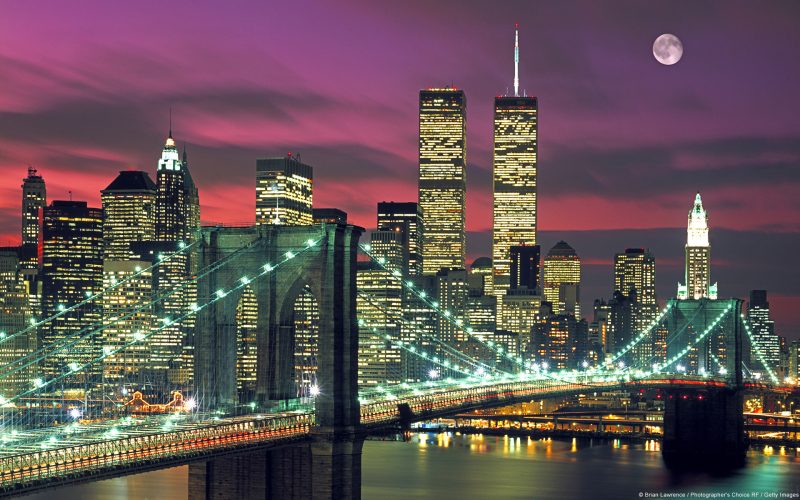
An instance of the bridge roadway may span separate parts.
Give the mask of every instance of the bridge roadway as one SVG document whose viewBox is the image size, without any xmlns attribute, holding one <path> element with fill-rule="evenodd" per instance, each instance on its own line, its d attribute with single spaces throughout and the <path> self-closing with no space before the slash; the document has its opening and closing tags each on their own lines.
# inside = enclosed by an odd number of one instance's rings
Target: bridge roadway
<svg viewBox="0 0 800 500">
<path fill-rule="evenodd" d="M 8 433 L 0 438 L 4 445 L 0 453 L 0 495 L 13 495 L 65 484 L 102 479 L 181 465 L 222 455 L 239 453 L 250 449 L 283 446 L 309 439 L 316 423 L 312 411 L 276 414 L 260 414 L 223 418 L 204 415 L 197 417 L 165 416 L 139 419 L 129 418 L 84 427 L 74 424 L 47 429 L 47 438 L 43 431 Z M 405 421 L 420 421 L 476 409 L 507 405 L 538 398 L 617 389 L 694 388 L 721 388 L 728 383 L 723 379 L 683 375 L 678 378 L 662 376 L 633 380 L 611 376 L 601 378 L 580 376 L 565 381 L 539 376 L 486 381 L 472 380 L 438 387 L 418 386 L 391 386 L 391 392 L 376 393 L 380 399 L 361 401 L 361 423 L 365 432 Z"/>
</svg>

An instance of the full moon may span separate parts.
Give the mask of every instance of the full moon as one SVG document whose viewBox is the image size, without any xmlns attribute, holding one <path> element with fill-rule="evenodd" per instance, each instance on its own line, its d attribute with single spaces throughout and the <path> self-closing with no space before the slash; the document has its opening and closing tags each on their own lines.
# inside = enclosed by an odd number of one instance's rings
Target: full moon
<svg viewBox="0 0 800 500">
<path fill-rule="evenodd" d="M 657 38 L 653 44 L 653 55 L 661 64 L 668 65 L 674 65 L 681 59 L 683 52 L 683 46 L 679 38 L 671 34 L 662 34 Z"/>
</svg>

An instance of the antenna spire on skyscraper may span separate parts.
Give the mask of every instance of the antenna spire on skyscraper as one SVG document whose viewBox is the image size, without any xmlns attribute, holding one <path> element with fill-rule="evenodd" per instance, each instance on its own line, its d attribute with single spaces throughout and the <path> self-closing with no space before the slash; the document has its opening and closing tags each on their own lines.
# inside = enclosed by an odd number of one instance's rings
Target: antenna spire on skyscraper
<svg viewBox="0 0 800 500">
<path fill-rule="evenodd" d="M 514 59 L 515 66 L 514 69 L 514 96 L 519 98 L 519 91 L 518 93 L 519 85 L 519 75 L 518 71 L 519 59 L 518 31 L 518 23 L 515 23 L 515 36 Z"/>
<path fill-rule="evenodd" d="M 172 106 L 170 106 L 169 111 L 169 132 L 168 137 L 171 138 L 172 138 Z"/>
</svg>

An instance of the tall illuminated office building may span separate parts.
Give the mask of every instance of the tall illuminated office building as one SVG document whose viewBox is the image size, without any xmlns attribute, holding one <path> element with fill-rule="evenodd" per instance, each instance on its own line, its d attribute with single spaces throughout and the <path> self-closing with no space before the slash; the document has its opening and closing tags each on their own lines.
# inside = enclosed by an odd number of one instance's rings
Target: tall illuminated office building
<svg viewBox="0 0 800 500">
<path fill-rule="evenodd" d="M 0 247 L 0 337 L 5 337 L 25 329 L 26 323 L 30 316 L 29 300 L 19 264 L 19 247 Z M 6 365 L 33 352 L 36 348 L 36 329 L 31 329 L 27 334 L 17 335 L 7 339 L 0 343 L 0 365 Z M 10 373 L 0 380 L 0 395 L 8 397 L 29 388 L 32 373 L 28 367 L 15 373 Z"/>
<path fill-rule="evenodd" d="M 443 268 L 465 268 L 466 136 L 466 99 L 463 91 L 449 88 L 433 88 L 420 91 L 419 130 L 419 206 L 424 217 L 423 274 L 433 275 Z"/>
<path fill-rule="evenodd" d="M 635 295 L 638 306 L 635 328 L 640 331 L 656 318 L 658 310 L 656 298 L 655 279 L 656 271 L 655 258 L 649 250 L 638 248 L 628 248 L 624 253 L 616 253 L 614 263 L 614 291 L 630 296 Z"/>
<path fill-rule="evenodd" d="M 377 229 L 397 232 L 401 234 L 408 258 L 408 272 L 410 276 L 420 276 L 422 272 L 422 250 L 424 229 L 422 212 L 417 202 L 379 202 L 377 208 Z"/>
<path fill-rule="evenodd" d="M 710 275 L 710 247 L 709 238 L 708 215 L 703 206 L 701 196 L 698 191 L 688 217 L 687 240 L 685 248 L 685 283 L 678 285 L 677 299 L 684 299 L 717 298 L 717 284 L 711 284 Z"/>
<path fill-rule="evenodd" d="M 538 106 L 537 97 L 519 96 L 518 63 L 518 30 L 515 30 L 515 69 L 514 96 L 495 97 L 494 112 L 493 202 L 493 244 L 492 253 L 494 294 L 498 296 L 498 306 L 509 285 L 511 260 L 510 247 L 517 245 L 536 245 L 537 215 L 537 152 Z"/>
<path fill-rule="evenodd" d="M 256 225 L 268 224 L 291 225 L 313 225 L 312 197 L 313 179 L 313 171 L 312 167 L 301 162 L 298 156 L 288 155 L 284 157 L 258 159 L 256 163 Z"/>
<path fill-rule="evenodd" d="M 195 239 L 199 226 L 199 195 L 193 179 L 189 171 L 186 153 L 181 157 L 170 129 L 157 166 L 155 214 L 155 239 L 158 243 L 154 248 L 153 260 L 160 260 L 157 256 L 173 253 L 180 249 L 182 243 L 189 243 Z M 192 331 L 195 317 L 190 317 L 179 324 L 171 325 L 158 331 L 150 338 L 151 356 L 150 368 L 168 371 L 170 382 L 185 383 L 193 378 Z M 154 272 L 157 294 L 172 293 L 156 305 L 153 312 L 158 320 L 164 321 L 184 315 L 196 296 L 195 285 L 181 286 L 195 267 L 190 254 L 180 252 L 161 262 Z"/>
<path fill-rule="evenodd" d="M 133 342 L 141 335 L 150 333 L 153 327 L 153 315 L 150 307 L 142 308 L 137 307 L 150 302 L 153 292 L 152 272 L 147 270 L 152 263 L 140 259 L 132 245 L 155 240 L 155 208 L 157 187 L 145 171 L 122 171 L 101 193 L 104 214 L 103 231 L 104 248 L 103 281 L 104 288 L 112 288 L 100 298 L 104 319 L 118 319 L 102 331 L 103 345 L 116 349 L 128 346 L 105 359 L 103 364 L 104 378 L 118 386 L 133 384 L 138 387 L 142 370 L 148 367 L 150 360 L 150 342 Z"/>
<path fill-rule="evenodd" d="M 46 186 L 43 178 L 38 174 L 36 169 L 29 167 L 27 177 L 23 180 L 22 189 L 22 241 L 20 265 L 26 275 L 36 274 L 40 265 L 41 249 L 41 229 L 44 209 L 46 205 Z"/>
<path fill-rule="evenodd" d="M 63 341 L 77 332 L 99 322 L 101 318 L 101 308 L 97 301 L 84 302 L 87 297 L 100 291 L 103 283 L 102 236 L 102 209 L 89 207 L 85 201 L 54 201 L 44 210 L 42 268 L 42 315 L 49 318 L 66 308 L 77 306 L 74 310 L 52 320 L 40 330 L 40 345 L 49 346 Z M 67 364 L 73 362 L 86 363 L 98 356 L 102 347 L 98 335 L 79 341 L 70 348 L 57 352 L 46 360 L 44 370 L 47 375 L 61 374 Z M 96 375 L 100 368 L 93 365 L 94 369 L 86 372 L 88 376 Z"/>
<path fill-rule="evenodd" d="M 765 362 L 774 370 L 779 370 L 781 359 L 780 339 L 774 330 L 774 322 L 770 317 L 770 310 L 766 290 L 751 290 L 747 310 L 747 317 L 753 336 L 753 346 L 761 352 Z M 764 368 L 752 348 L 750 361 L 749 365 L 752 369 L 762 371 Z"/>
<path fill-rule="evenodd" d="M 131 243 L 145 241 L 151 241 L 155 239 L 155 205 L 157 188 L 145 171 L 121 171 L 117 177 L 101 192 L 101 197 L 104 214 L 103 232 L 104 246 L 104 259 L 109 260 L 129 260 L 136 257 L 131 247 Z"/>
<path fill-rule="evenodd" d="M 564 241 L 559 241 L 548 253 L 543 262 L 543 289 L 545 301 L 551 302 L 554 314 L 561 314 L 565 308 L 566 298 L 579 287 L 581 275 L 580 259 L 574 249 Z M 580 319 L 580 311 L 579 304 L 575 303 L 575 316 Z"/>
</svg>

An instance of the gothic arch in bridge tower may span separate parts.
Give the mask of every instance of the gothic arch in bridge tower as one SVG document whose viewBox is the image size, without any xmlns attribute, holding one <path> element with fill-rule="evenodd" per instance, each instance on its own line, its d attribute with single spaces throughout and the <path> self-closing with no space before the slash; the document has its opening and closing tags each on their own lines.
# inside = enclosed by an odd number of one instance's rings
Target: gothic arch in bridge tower
<svg viewBox="0 0 800 500">
<path fill-rule="evenodd" d="M 320 427 L 352 426 L 358 424 L 357 369 L 358 338 L 355 307 L 356 303 L 355 275 L 358 241 L 363 229 L 350 225 L 323 224 L 312 226 L 268 226 L 237 228 L 205 228 L 198 255 L 201 268 L 230 256 L 231 261 L 198 281 L 198 302 L 206 300 L 219 290 L 228 290 L 240 283 L 243 276 L 251 278 L 262 272 L 264 264 L 276 266 L 274 270 L 250 283 L 257 302 L 257 364 L 256 397 L 260 402 L 295 397 L 292 312 L 296 298 L 307 285 L 317 301 L 319 313 L 319 338 L 317 362 L 317 377 L 320 393 L 316 400 L 316 419 Z M 233 405 L 237 402 L 236 383 L 236 308 L 242 292 L 237 291 L 198 313 L 195 336 L 195 382 L 200 402 L 210 408 Z M 286 257 L 290 251 L 294 257 L 279 265 Z M 309 240 L 316 242 L 313 246 L 306 245 Z"/>
</svg>

